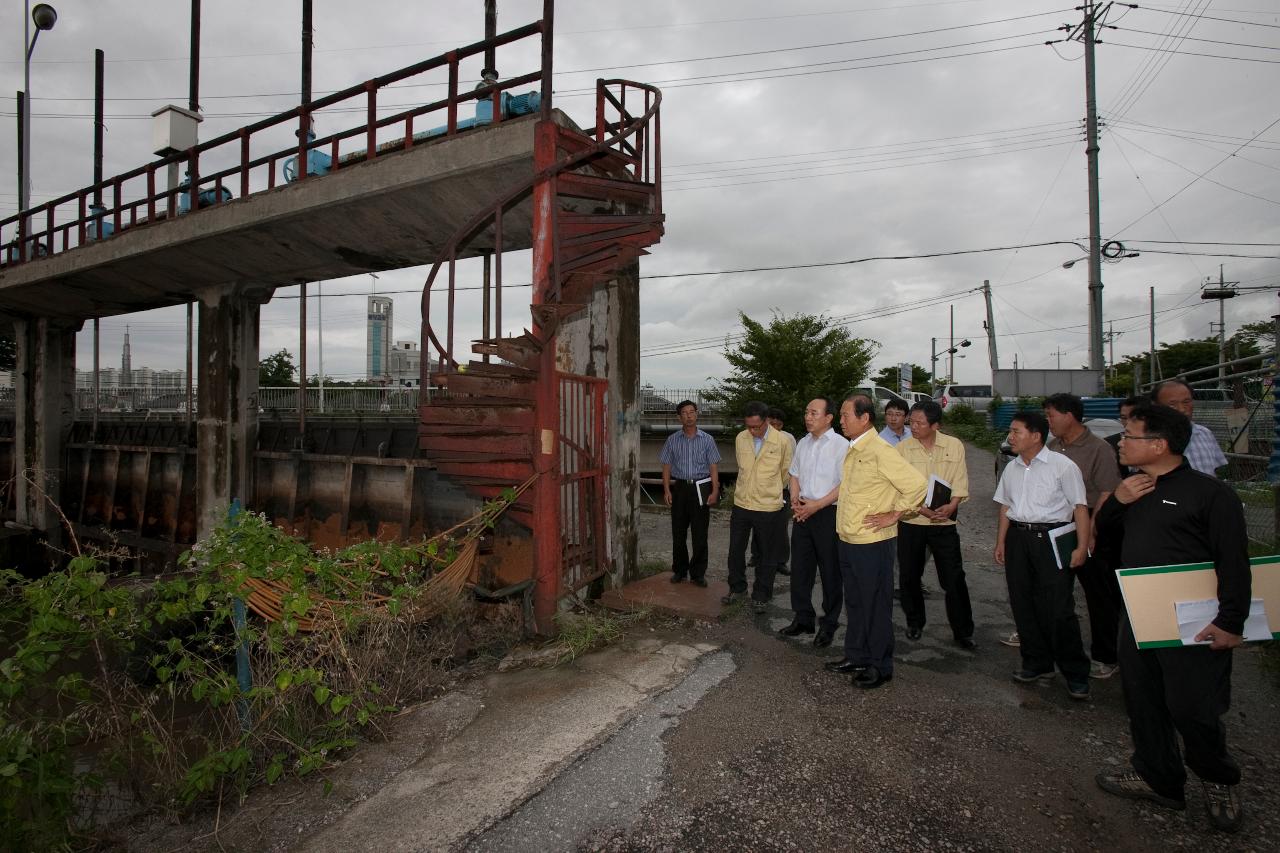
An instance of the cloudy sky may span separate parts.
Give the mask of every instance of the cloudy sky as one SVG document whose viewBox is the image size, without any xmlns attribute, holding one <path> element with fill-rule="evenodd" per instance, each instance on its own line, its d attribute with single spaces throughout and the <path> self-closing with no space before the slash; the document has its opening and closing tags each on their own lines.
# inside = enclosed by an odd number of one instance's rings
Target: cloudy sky
<svg viewBox="0 0 1280 853">
<path fill-rule="evenodd" d="M 741 311 L 758 320 L 777 313 L 824 313 L 882 345 L 874 366 L 909 361 L 928 366 L 931 339 L 948 340 L 953 305 L 956 337 L 975 341 L 955 367 L 957 381 L 989 382 L 981 282 L 991 280 L 1000 366 L 1078 367 L 1087 360 L 1087 264 L 1075 264 L 1087 235 L 1083 48 L 1056 28 L 1079 21 L 1070 4 L 1043 0 L 799 0 L 784 5 L 764 0 L 562 0 L 556 5 L 556 105 L 586 125 L 593 102 L 582 94 L 597 76 L 622 76 L 662 87 L 666 236 L 642 265 L 642 378 L 658 387 L 702 386 L 727 370 L 720 352 Z M 1167 0 L 1111 12 L 1097 55 L 1103 234 L 1141 255 L 1104 266 L 1104 310 L 1117 358 L 1147 349 L 1148 288 L 1154 287 L 1159 341 L 1208 336 L 1218 306 L 1198 298 L 1203 281 L 1220 273 L 1249 290 L 1227 304 L 1227 332 L 1280 309 L 1280 11 L 1273 0 Z M 38 202 L 92 183 L 93 49 L 106 50 L 106 175 L 122 172 L 150 159 L 150 113 L 164 103 L 186 104 L 189 4 L 173 0 L 58 1 L 59 24 L 39 39 L 32 68 L 34 201 Z M 292 107 L 298 98 L 300 2 L 204 2 L 201 87 L 205 139 Z M 366 6 L 316 0 L 314 85 L 318 96 L 481 38 L 483 2 L 389 2 Z M 373 289 L 396 296 L 395 337 L 417 340 L 422 269 L 323 282 L 324 368 L 331 377 L 358 378 L 364 370 L 364 296 Z M 102 363 L 117 364 L 125 325 L 130 325 L 134 365 L 177 369 L 185 358 L 181 308 L 102 320 Z M 262 352 L 298 348 L 298 288 L 290 286 L 263 308 Z M 22 88 L 22 0 L 1 0 L 0 91 Z M 1 103 L 0 175 L 16 175 L 12 96 Z M 500 31 L 537 19 L 542 4 L 499 0 Z M 499 55 L 504 75 L 531 70 L 531 53 Z M 16 211 L 16 181 L 0 181 L 0 217 Z M 309 311 L 311 371 L 317 359 L 317 305 Z M 402 104 L 430 101 L 430 88 L 403 91 Z M 92 338 L 81 333 L 78 363 L 92 364 Z M 358 124 L 358 117 L 333 115 L 321 131 Z M 934 256 L 802 268 L 880 256 Z M 507 270 L 527 269 L 527 252 L 508 261 Z M 508 306 L 526 302 L 528 290 L 513 289 Z M 507 308 L 514 332 L 528 320 Z"/>
</svg>

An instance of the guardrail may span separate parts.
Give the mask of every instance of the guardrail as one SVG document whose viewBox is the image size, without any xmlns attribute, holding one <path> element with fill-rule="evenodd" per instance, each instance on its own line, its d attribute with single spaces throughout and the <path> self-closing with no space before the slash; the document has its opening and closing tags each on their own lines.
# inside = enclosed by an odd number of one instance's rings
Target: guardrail
<svg viewBox="0 0 1280 853">
<path fill-rule="evenodd" d="M 310 163 L 311 152 L 328 152 L 331 170 L 410 148 L 415 144 L 415 118 L 445 110 L 444 137 L 459 133 L 458 107 L 466 101 L 492 99 L 492 124 L 503 121 L 502 99 L 507 90 L 542 81 L 544 99 L 549 98 L 549 81 L 539 69 L 459 92 L 459 63 L 536 35 L 546 39 L 550 24 L 543 19 L 347 88 L 34 207 L 0 221 L 0 266 L 16 265 L 69 250 L 100 238 L 111 239 L 124 231 L 229 202 L 233 188 L 243 197 L 277 187 L 277 165 L 296 155 L 296 163 Z M 447 69 L 447 96 L 379 119 L 379 94 L 389 88 L 431 84 L 404 82 L 439 69 Z M 316 117 L 339 116 L 347 112 L 363 112 L 367 118 L 361 125 L 318 138 L 312 133 Z M 157 188 L 157 174 L 164 176 L 172 165 L 187 170 L 189 183 L 184 187 Z M 322 175 L 307 168 L 297 170 L 296 180 L 315 179 Z M 295 129 L 298 142 L 281 148 L 281 142 Z M 255 155 L 254 148 L 267 148 L 269 153 Z"/>
</svg>

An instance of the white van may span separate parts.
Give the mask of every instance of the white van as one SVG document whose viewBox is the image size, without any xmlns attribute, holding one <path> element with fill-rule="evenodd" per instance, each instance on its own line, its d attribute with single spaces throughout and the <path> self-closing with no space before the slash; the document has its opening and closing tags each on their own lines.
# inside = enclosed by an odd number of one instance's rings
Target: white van
<svg viewBox="0 0 1280 853">
<path fill-rule="evenodd" d="M 934 396 L 934 400 L 939 403 L 944 412 L 954 405 L 964 405 L 985 414 L 994 397 L 991 385 L 946 384 Z"/>
</svg>

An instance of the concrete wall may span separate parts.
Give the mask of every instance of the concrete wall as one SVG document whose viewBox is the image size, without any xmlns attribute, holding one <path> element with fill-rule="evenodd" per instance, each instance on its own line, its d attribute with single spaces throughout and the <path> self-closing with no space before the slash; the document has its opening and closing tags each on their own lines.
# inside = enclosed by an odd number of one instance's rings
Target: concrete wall
<svg viewBox="0 0 1280 853">
<path fill-rule="evenodd" d="M 619 585 L 636 577 L 638 561 L 638 535 L 641 403 L 639 361 L 639 264 L 633 263 L 611 281 L 595 290 L 588 309 L 562 325 L 559 331 L 557 361 L 561 370 L 609 379 L 609 514 L 606 526 L 607 548 L 613 563 L 613 574 L 609 585 Z"/>
</svg>

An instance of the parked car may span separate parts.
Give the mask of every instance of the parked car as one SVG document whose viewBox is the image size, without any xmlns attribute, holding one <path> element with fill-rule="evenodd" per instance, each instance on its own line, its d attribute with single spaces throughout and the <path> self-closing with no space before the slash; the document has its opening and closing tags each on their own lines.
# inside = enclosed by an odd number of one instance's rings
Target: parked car
<svg viewBox="0 0 1280 853">
<path fill-rule="evenodd" d="M 885 405 L 889 400 L 894 399 L 906 402 L 909 407 L 911 401 L 907 400 L 901 395 L 887 388 L 876 386 L 862 386 L 856 388 L 850 393 L 863 394 L 869 397 L 875 401 L 876 409 L 878 413 L 883 413 Z"/>
<path fill-rule="evenodd" d="M 933 399 L 938 402 L 944 412 L 954 405 L 965 405 L 977 411 L 985 413 L 994 396 L 991 385 L 946 384 L 938 391 L 934 395 Z"/>
</svg>

